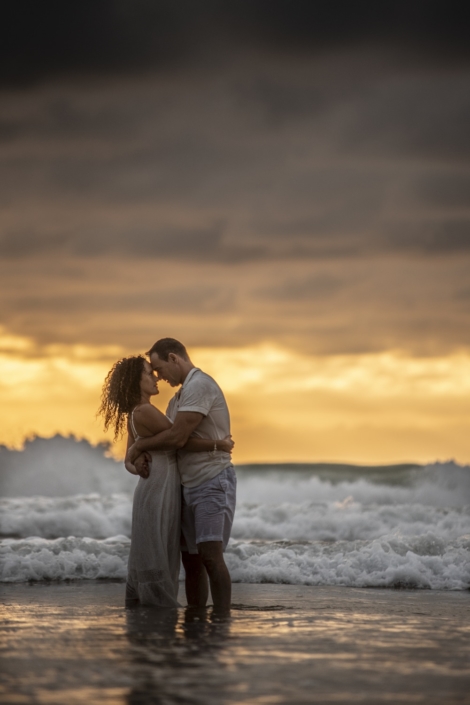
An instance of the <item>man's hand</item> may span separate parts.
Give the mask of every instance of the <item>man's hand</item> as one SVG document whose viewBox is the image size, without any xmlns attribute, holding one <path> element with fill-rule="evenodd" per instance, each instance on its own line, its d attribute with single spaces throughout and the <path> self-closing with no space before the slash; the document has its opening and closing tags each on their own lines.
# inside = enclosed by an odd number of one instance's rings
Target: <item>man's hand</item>
<svg viewBox="0 0 470 705">
<path fill-rule="evenodd" d="M 221 441 L 217 441 L 217 447 L 218 449 L 228 453 L 231 453 L 235 444 L 232 438 L 231 434 L 229 434 Z"/>
</svg>

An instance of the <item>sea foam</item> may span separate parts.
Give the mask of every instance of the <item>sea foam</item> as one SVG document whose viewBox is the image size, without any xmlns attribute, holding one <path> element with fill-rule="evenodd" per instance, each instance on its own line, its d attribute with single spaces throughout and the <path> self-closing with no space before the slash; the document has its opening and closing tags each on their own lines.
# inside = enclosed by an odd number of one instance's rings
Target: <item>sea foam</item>
<svg viewBox="0 0 470 705">
<path fill-rule="evenodd" d="M 231 541 L 227 550 L 226 559 L 233 582 L 280 583 L 312 585 L 334 585 L 354 587 L 397 587 L 462 590 L 470 586 L 470 535 L 447 543 L 434 534 L 429 533 L 417 538 L 406 540 L 396 535 L 387 536 L 371 541 L 342 541 L 334 543 L 294 542 L 273 542 L 268 543 Z M 71 537 L 52 540 L 33 538 L 19 540 L 5 539 L 0 547 L 0 575 L 3 582 L 84 579 L 125 579 L 130 543 L 129 537 L 117 536 L 103 540 Z"/>
<path fill-rule="evenodd" d="M 427 465 L 380 468 L 323 465 L 238 467 L 238 502 L 232 534 L 226 558 L 234 582 L 283 582 L 314 585 L 339 585 L 361 587 L 410 587 L 440 589 L 465 589 L 470 587 L 470 468 L 452 462 Z M 0 502 L 0 581 L 86 579 L 125 579 L 130 544 L 132 493 L 136 481 L 118 462 L 107 456 L 105 446 L 94 447 L 87 443 L 58 437 L 31 441 L 23 451 L 0 450 L 0 480 L 4 497 Z"/>
<path fill-rule="evenodd" d="M 337 541 L 372 540 L 393 532 L 405 536 L 419 536 L 431 530 L 443 540 L 450 541 L 470 532 L 470 509 L 466 507 L 443 508 L 414 504 L 367 505 L 350 499 L 342 502 L 334 501 L 319 503 L 313 502 L 269 504 L 256 504 L 239 501 L 231 536 L 238 540 L 300 540 Z M 0 536 L 11 538 L 25 538 L 32 536 L 54 539 L 70 535 L 101 539 L 121 534 L 130 537 L 132 504 L 130 495 L 117 494 L 103 497 L 93 494 L 59 498 L 41 497 L 0 499 Z"/>
<path fill-rule="evenodd" d="M 0 546 L 0 575 L 3 582 L 84 579 L 125 579 L 130 543 L 130 539 L 124 536 L 117 536 L 100 541 L 88 538 L 70 537 L 50 540 L 34 537 L 23 540 L 5 539 Z"/>
</svg>

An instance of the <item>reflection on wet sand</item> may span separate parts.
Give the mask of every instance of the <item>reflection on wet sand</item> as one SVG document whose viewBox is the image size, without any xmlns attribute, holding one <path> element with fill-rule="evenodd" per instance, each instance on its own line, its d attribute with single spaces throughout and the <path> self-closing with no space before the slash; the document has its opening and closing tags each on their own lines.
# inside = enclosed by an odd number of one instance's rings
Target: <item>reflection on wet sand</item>
<svg viewBox="0 0 470 705">
<path fill-rule="evenodd" d="M 379 703 L 470 703 L 470 629 L 469 614 L 470 594 L 418 591 L 362 590 L 274 585 L 234 585 L 235 602 L 230 619 L 217 619 L 210 609 L 159 609 L 143 607 L 123 608 L 124 585 L 86 581 L 68 585 L 5 586 L 0 627 L 0 648 L 4 663 L 4 676 L 0 684 L 0 702 L 81 705 L 180 705 L 186 703 L 205 705 L 251 705 L 255 703 L 345 703 L 360 701 L 372 705 Z"/>
<path fill-rule="evenodd" d="M 203 674 L 203 686 L 207 687 L 211 672 L 215 671 L 220 679 L 220 669 L 224 667 L 223 659 L 218 659 L 218 653 L 223 649 L 230 634 L 231 618 L 220 619 L 207 608 L 188 608 L 184 610 L 151 608 L 135 606 L 126 610 L 126 633 L 130 648 L 129 654 L 132 662 L 131 669 L 135 678 L 135 682 L 126 698 L 129 705 L 139 705 L 143 703 L 164 702 L 193 702 L 198 684 L 198 673 Z"/>
</svg>

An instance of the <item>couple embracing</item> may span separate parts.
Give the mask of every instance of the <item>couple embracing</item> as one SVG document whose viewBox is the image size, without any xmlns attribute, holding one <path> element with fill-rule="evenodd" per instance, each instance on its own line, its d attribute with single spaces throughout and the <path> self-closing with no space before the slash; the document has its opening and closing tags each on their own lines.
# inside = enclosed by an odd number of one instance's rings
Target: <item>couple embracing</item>
<svg viewBox="0 0 470 705">
<path fill-rule="evenodd" d="M 223 555 L 230 536 L 235 508 L 236 478 L 230 455 L 234 444 L 231 438 L 229 413 L 222 390 L 211 377 L 193 365 L 184 346 L 174 338 L 158 340 L 147 353 L 149 361 L 141 356 L 125 358 L 117 362 L 108 374 L 103 389 L 100 411 L 104 418 L 105 427 L 114 426 L 116 439 L 127 423 L 128 440 L 125 466 L 130 473 L 141 476 L 134 492 L 131 543 L 125 601 L 173 607 L 177 606 L 180 551 L 186 576 L 185 585 L 188 605 L 203 607 L 207 603 L 209 581 L 215 611 L 229 612 L 231 597 L 231 580 Z M 182 385 L 169 404 L 166 415 L 151 404 L 151 397 L 158 394 L 158 382 L 161 378 L 174 387 Z"/>
</svg>

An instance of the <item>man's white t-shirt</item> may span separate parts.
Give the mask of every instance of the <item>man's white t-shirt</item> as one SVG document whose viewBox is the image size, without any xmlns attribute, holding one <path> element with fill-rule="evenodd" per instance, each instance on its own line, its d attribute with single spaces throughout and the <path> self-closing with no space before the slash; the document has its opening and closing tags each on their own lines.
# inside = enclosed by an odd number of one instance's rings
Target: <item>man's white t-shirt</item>
<svg viewBox="0 0 470 705">
<path fill-rule="evenodd" d="M 217 440 L 221 440 L 230 433 L 230 419 L 227 404 L 222 391 L 215 380 L 198 368 L 192 368 L 187 376 L 181 388 L 170 401 L 167 410 L 167 416 L 173 423 L 178 412 L 198 412 L 204 416 L 193 435 L 198 437 Z M 222 451 L 210 452 L 191 452 L 180 448 L 177 452 L 178 466 L 182 484 L 187 487 L 193 488 L 214 477 L 227 467 L 231 461 L 230 454 Z"/>
</svg>

